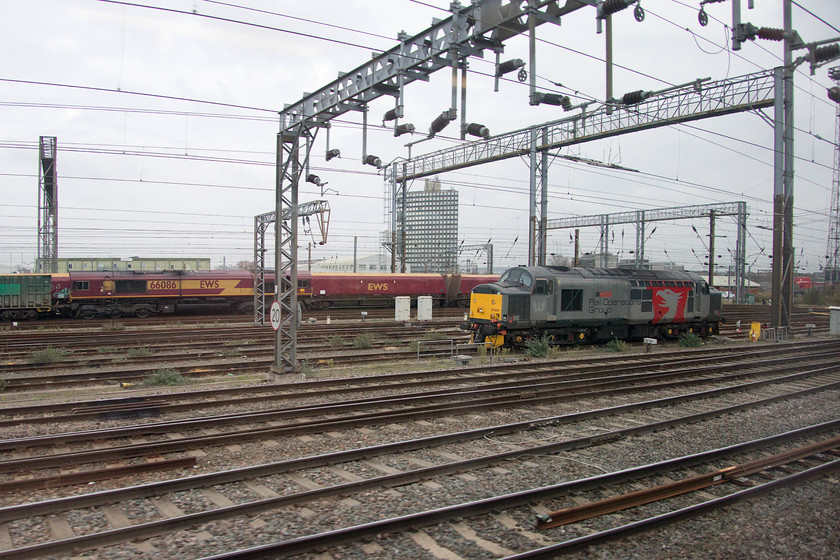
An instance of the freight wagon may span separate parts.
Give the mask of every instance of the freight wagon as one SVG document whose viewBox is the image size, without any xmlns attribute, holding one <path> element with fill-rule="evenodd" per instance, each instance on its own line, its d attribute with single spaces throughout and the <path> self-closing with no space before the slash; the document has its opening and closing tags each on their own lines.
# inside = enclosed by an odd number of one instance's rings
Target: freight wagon
<svg viewBox="0 0 840 560">
<path fill-rule="evenodd" d="M 0 317 L 5 321 L 11 321 L 37 318 L 38 313 L 47 313 L 51 307 L 51 276 L 44 274 L 13 274 L 0 276 Z"/>
</svg>

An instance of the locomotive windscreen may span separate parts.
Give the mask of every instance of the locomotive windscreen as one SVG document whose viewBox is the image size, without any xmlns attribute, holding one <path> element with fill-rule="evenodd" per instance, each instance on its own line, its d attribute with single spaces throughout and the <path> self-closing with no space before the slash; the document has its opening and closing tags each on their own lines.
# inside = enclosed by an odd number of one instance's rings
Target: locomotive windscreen
<svg viewBox="0 0 840 560">
<path fill-rule="evenodd" d="M 520 268 L 512 268 L 502 275 L 499 281 L 501 284 L 516 285 L 522 285 L 529 288 L 534 284 L 534 278 L 529 271 Z"/>
</svg>

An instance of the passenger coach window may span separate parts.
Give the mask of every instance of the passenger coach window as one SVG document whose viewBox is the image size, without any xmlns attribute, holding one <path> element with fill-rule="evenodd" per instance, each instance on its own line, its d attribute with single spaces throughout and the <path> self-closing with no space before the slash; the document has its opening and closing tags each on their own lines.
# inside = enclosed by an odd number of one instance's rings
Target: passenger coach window
<svg viewBox="0 0 840 560">
<path fill-rule="evenodd" d="M 583 307 L 583 290 L 579 289 L 563 289 L 561 292 L 561 311 L 563 312 L 582 311 Z"/>
</svg>

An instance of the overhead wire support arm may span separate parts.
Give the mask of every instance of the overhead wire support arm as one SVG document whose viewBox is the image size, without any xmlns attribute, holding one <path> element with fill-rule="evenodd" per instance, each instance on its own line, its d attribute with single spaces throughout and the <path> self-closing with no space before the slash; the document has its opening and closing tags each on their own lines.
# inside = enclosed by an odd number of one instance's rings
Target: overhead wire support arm
<svg viewBox="0 0 840 560">
<path fill-rule="evenodd" d="M 485 163 L 529 155 L 531 147 L 531 130 L 535 128 L 547 128 L 547 141 L 537 148 L 542 151 L 652 128 L 773 106 L 773 71 L 764 71 L 739 77 L 705 83 L 698 89 L 694 83 L 658 96 L 652 96 L 637 104 L 619 108 L 608 114 L 605 107 L 585 113 L 568 116 L 552 122 L 497 135 L 485 140 L 479 140 L 415 157 L 406 161 L 403 176 L 398 176 L 396 180 L 411 180 Z"/>
<path fill-rule="evenodd" d="M 276 222 L 276 210 L 255 216 L 254 233 L 255 237 L 254 278 L 254 326 L 264 326 L 267 308 L 265 304 L 266 288 L 266 270 L 265 261 L 266 245 L 265 238 L 269 227 Z M 320 244 L 326 244 L 328 236 L 330 213 L 329 202 L 323 199 L 299 204 L 297 208 L 297 218 L 303 218 L 315 215 L 318 223 L 321 236 Z M 290 208 L 286 208 L 283 215 L 282 220 L 290 220 L 292 212 Z"/>
<path fill-rule="evenodd" d="M 403 86 L 418 80 L 428 81 L 429 75 L 452 64 L 449 54 L 452 48 L 458 48 L 461 56 L 483 56 L 483 52 L 491 47 L 499 48 L 503 41 L 527 31 L 518 20 L 525 14 L 516 1 L 502 5 L 501 0 L 475 0 L 470 6 L 462 7 L 459 2 L 452 2 L 453 16 L 434 22 L 432 26 L 417 35 L 407 37 L 396 46 L 349 72 L 340 74 L 338 78 L 315 92 L 309 93 L 297 102 L 286 106 L 281 113 L 284 131 L 291 131 L 302 122 L 326 122 L 349 111 L 357 110 L 385 94 L 379 86 L 383 84 L 397 87 L 397 76 L 403 72 Z M 561 16 L 592 4 L 583 0 L 567 0 L 561 8 L 557 0 L 530 0 L 528 9 L 537 13 L 537 26 L 545 21 L 558 21 Z"/>
</svg>

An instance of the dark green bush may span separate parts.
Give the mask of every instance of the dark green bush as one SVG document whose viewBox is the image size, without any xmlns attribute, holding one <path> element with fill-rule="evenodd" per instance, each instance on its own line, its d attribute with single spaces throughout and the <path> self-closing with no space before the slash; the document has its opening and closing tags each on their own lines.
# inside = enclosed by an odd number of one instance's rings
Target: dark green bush
<svg viewBox="0 0 840 560">
<path fill-rule="evenodd" d="M 698 347 L 702 345 L 702 339 L 698 336 L 690 332 L 686 332 L 680 337 L 679 344 L 682 347 Z"/>
</svg>

